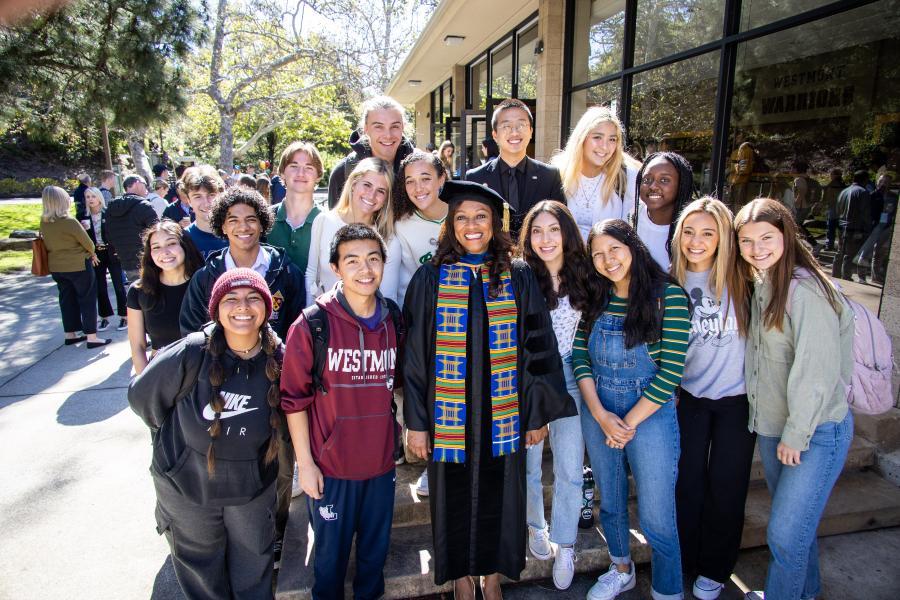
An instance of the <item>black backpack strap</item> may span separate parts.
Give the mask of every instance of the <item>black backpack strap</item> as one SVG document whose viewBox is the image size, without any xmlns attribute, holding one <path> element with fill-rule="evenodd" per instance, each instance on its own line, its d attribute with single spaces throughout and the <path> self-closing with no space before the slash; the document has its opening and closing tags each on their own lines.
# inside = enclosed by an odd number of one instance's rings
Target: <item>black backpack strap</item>
<svg viewBox="0 0 900 600">
<path fill-rule="evenodd" d="M 398 304 L 389 298 L 384 298 L 395 330 L 395 338 L 398 344 L 396 361 L 399 361 L 399 344 L 401 336 L 405 334 L 405 328 L 402 317 L 402 312 Z M 391 408 L 395 424 L 394 428 L 395 432 L 395 444 L 393 457 L 396 462 L 403 455 L 402 430 L 397 423 L 397 418 L 398 408 L 396 403 L 394 394 L 392 389 L 391 400 Z M 395 362 L 395 374 L 397 366 Z"/>
<path fill-rule="evenodd" d="M 318 304 L 314 303 L 302 310 L 311 332 L 313 344 L 313 364 L 312 377 L 314 389 L 326 394 L 327 392 L 323 384 L 323 378 L 329 338 L 328 320 L 326 314 Z"/>
</svg>

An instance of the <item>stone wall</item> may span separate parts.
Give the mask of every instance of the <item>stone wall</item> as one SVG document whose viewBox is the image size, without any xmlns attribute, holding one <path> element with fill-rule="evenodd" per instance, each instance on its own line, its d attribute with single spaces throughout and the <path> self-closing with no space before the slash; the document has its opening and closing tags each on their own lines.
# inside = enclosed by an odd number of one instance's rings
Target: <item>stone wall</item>
<svg viewBox="0 0 900 600">
<path fill-rule="evenodd" d="M 535 158 L 546 162 L 560 145 L 563 90 L 562 78 L 564 57 L 565 3 L 557 0 L 541 0 L 539 4 L 539 19 L 538 23 L 539 39 L 543 41 L 544 49 L 537 59 L 537 103 L 535 116 L 537 127 L 535 133 Z"/>
</svg>

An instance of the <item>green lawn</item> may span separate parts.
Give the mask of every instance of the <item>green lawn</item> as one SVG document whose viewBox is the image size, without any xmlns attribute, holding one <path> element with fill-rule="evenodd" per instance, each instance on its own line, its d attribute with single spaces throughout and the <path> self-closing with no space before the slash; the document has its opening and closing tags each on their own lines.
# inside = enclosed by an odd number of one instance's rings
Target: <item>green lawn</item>
<svg viewBox="0 0 900 600">
<path fill-rule="evenodd" d="M 39 230 L 40 218 L 42 210 L 41 204 L 0 203 L 0 238 L 7 238 L 12 230 L 18 229 Z M 0 275 L 21 270 L 27 270 L 31 268 L 32 254 L 30 250 L 19 250 L 15 251 L 0 251 Z"/>
</svg>

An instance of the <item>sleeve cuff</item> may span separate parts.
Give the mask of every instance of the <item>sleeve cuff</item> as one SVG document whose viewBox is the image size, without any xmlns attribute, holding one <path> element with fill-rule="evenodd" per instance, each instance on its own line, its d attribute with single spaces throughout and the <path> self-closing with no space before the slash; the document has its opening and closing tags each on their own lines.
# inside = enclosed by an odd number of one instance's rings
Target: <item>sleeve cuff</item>
<svg viewBox="0 0 900 600">
<path fill-rule="evenodd" d="M 801 431 L 787 423 L 784 429 L 781 438 L 781 442 L 794 450 L 805 451 L 809 449 L 809 443 L 812 436 L 812 433 Z"/>
</svg>

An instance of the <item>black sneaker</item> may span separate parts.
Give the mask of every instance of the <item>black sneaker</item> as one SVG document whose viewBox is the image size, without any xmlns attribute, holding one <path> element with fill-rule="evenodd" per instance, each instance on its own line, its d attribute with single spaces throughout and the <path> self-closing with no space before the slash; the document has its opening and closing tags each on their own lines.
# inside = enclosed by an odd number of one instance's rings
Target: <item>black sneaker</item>
<svg viewBox="0 0 900 600">
<path fill-rule="evenodd" d="M 121 318 L 119 324 L 117 328 L 119 331 L 127 329 L 127 318 Z"/>
<path fill-rule="evenodd" d="M 97 328 L 97 331 L 105 331 L 110 325 L 109 320 L 105 318 L 102 318 Z"/>
<path fill-rule="evenodd" d="M 274 566 L 274 570 L 280 570 L 280 565 L 282 552 L 283 540 L 276 540 L 273 544 Z"/>
</svg>

